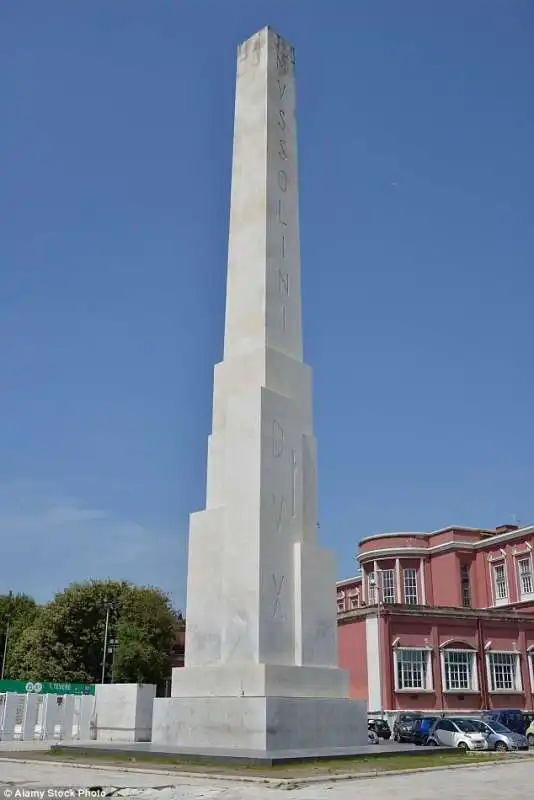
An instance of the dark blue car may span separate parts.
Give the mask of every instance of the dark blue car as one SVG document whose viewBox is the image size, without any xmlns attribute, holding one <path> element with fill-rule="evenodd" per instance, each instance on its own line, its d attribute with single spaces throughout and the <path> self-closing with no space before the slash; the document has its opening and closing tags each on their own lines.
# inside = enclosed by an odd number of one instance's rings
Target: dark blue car
<svg viewBox="0 0 534 800">
<path fill-rule="evenodd" d="M 413 729 L 412 738 L 412 742 L 417 745 L 421 746 L 425 745 L 430 732 L 434 725 L 440 717 L 438 716 L 426 716 L 416 720 Z"/>
<path fill-rule="evenodd" d="M 482 719 L 484 719 L 497 722 L 503 725 L 513 732 L 524 735 L 527 727 L 525 717 L 521 710 L 517 709 L 501 709 L 499 710 L 487 710 L 482 713 Z"/>
</svg>

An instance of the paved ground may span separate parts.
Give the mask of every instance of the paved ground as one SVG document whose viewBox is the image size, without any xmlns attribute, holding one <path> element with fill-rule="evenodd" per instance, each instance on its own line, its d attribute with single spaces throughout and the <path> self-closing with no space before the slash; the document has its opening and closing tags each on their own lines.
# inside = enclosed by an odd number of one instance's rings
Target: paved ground
<svg viewBox="0 0 534 800">
<path fill-rule="evenodd" d="M 534 765 L 531 758 L 522 762 L 421 773 L 317 784 L 291 789 L 269 788 L 260 784 L 211 779 L 170 776 L 159 773 L 137 773 L 114 769 L 105 770 L 56 764 L 24 763 L 0 759 L 0 800 L 17 799 L 16 788 L 41 789 L 52 787 L 130 787 L 123 795 L 134 796 L 142 800 L 153 798 L 161 800 L 282 800 L 353 800 L 357 794 L 367 800 L 381 800 L 390 792 L 398 798 L 417 800 L 499 800 L 507 796 L 525 799 L 532 796 L 532 780 Z"/>
</svg>

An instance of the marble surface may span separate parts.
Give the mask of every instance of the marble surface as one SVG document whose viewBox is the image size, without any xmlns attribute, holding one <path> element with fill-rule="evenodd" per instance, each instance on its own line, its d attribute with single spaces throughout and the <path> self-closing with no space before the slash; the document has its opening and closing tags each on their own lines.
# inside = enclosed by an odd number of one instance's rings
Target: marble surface
<svg viewBox="0 0 534 800">
<path fill-rule="evenodd" d="M 317 535 L 317 482 L 316 445 L 313 433 L 311 371 L 303 362 L 294 49 L 272 29 L 264 28 L 240 46 L 238 52 L 224 349 L 224 359 L 215 367 L 212 430 L 208 445 L 206 508 L 190 516 L 185 667 L 173 671 L 172 698 L 154 701 L 153 742 L 195 747 L 247 747 L 261 750 L 366 744 L 367 738 L 366 704 L 348 699 L 348 675 L 338 668 L 335 555 L 319 545 Z"/>
<path fill-rule="evenodd" d="M 95 720 L 97 741 L 122 742 L 145 742 L 150 741 L 152 730 L 153 705 L 156 692 L 156 685 L 142 684 L 98 684 L 95 688 Z"/>
</svg>

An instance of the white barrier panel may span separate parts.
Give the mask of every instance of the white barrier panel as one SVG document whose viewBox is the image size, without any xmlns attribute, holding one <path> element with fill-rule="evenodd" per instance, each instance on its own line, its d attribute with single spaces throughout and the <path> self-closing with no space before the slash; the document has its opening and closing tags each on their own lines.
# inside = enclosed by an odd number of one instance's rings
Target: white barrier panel
<svg viewBox="0 0 534 800">
<path fill-rule="evenodd" d="M 21 730 L 21 740 L 30 740 L 35 738 L 35 730 L 38 720 L 38 715 L 39 707 L 42 702 L 42 698 L 37 694 L 27 694 L 23 714 Z"/>
<path fill-rule="evenodd" d="M 25 700 L 25 696 L 16 694 L 6 694 L 2 696 L 3 698 L 3 704 L 2 726 L 0 730 L 0 738 L 7 741 L 20 738 L 20 727 L 24 710 Z"/>
<path fill-rule="evenodd" d="M 64 697 L 62 706 L 63 716 L 61 728 L 60 738 L 67 741 L 74 739 L 73 732 L 74 715 L 75 703 L 75 695 L 68 695 Z"/>
<path fill-rule="evenodd" d="M 42 739 L 56 739 L 56 729 L 60 726 L 61 718 L 60 712 L 61 706 L 58 702 L 58 696 L 49 694 L 47 694 L 44 699 L 43 711 L 40 734 Z"/>
<path fill-rule="evenodd" d="M 44 695 L 33 693 L 22 695 L 8 693 L 0 695 L 0 740 L 31 740 L 36 738 L 46 740 L 62 739 L 68 741 L 73 739 L 89 741 L 95 722 L 95 697 L 88 695 L 60 695 L 50 694 Z"/>
<path fill-rule="evenodd" d="M 88 696 L 80 696 L 78 723 L 76 735 L 77 740 L 88 741 L 91 737 L 91 724 L 95 711 L 95 704 L 94 697 Z"/>
</svg>

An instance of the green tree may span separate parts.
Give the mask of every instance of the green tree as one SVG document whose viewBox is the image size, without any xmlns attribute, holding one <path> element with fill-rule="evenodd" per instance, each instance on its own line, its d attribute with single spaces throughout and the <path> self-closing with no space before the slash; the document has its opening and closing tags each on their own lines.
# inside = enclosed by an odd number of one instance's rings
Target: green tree
<svg viewBox="0 0 534 800">
<path fill-rule="evenodd" d="M 12 648 L 9 659 L 10 677 L 27 680 L 83 682 L 92 683 L 101 681 L 106 619 L 108 615 L 108 651 L 106 655 L 106 680 L 112 679 L 123 682 L 156 682 L 166 677 L 174 633 L 175 616 L 168 598 L 157 589 L 138 587 L 123 581 L 91 581 L 71 584 L 42 610 L 35 624 L 26 627 Z"/>
<path fill-rule="evenodd" d="M 5 650 L 7 655 L 4 673 L 5 678 L 10 678 L 10 653 L 26 628 L 30 627 L 38 615 L 40 610 L 34 599 L 24 593 L 14 595 L 12 593 L 5 595 L 0 595 L 0 667 Z"/>
</svg>

